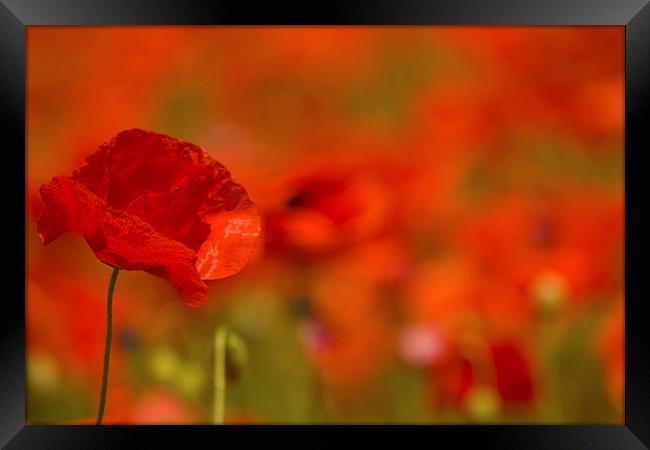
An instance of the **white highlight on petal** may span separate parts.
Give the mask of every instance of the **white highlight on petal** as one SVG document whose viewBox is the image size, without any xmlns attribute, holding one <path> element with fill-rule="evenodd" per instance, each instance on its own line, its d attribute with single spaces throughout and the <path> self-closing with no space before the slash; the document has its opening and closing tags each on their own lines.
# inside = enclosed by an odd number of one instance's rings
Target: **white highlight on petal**
<svg viewBox="0 0 650 450">
<path fill-rule="evenodd" d="M 228 221 L 228 224 L 225 230 L 225 237 L 228 237 L 233 234 L 237 234 L 241 236 L 252 237 L 259 235 L 259 232 L 250 232 L 242 231 L 242 227 L 245 229 L 250 229 L 250 227 L 253 223 L 251 219 L 245 218 L 233 218 Z"/>
<path fill-rule="evenodd" d="M 260 216 L 255 206 L 251 205 L 247 208 L 221 212 L 205 219 L 210 225 L 211 230 L 209 236 L 197 252 L 196 268 L 203 280 L 212 280 L 227 277 L 240 271 L 251 259 L 257 247 L 261 230 Z"/>
<path fill-rule="evenodd" d="M 215 245 L 211 245 L 197 257 L 196 266 L 199 273 L 210 273 L 217 269 L 219 262 L 218 257 L 219 253 L 219 249 Z"/>
</svg>

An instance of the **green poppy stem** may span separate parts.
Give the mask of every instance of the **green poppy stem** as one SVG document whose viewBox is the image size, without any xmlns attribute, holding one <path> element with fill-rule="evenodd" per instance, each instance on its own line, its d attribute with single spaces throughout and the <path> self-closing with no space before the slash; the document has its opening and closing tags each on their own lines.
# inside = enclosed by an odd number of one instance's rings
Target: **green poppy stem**
<svg viewBox="0 0 650 450">
<path fill-rule="evenodd" d="M 226 357 L 227 331 L 225 327 L 221 326 L 216 329 L 214 339 L 214 387 L 213 410 L 213 424 L 224 424 L 225 408 L 226 384 Z"/>
<path fill-rule="evenodd" d="M 114 266 L 111 276 L 108 288 L 107 301 L 107 326 L 104 359 L 102 382 L 98 415 L 97 420 L 97 425 L 101 425 L 104 414 L 108 381 L 109 366 L 112 334 L 112 309 L 113 295 L 118 274 L 120 269 Z"/>
</svg>

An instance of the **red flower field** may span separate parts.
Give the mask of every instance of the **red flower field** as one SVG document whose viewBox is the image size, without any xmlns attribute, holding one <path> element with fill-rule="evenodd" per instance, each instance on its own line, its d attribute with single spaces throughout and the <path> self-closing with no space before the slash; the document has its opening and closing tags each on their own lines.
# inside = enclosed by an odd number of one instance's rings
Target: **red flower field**
<svg viewBox="0 0 650 450">
<path fill-rule="evenodd" d="M 213 423 L 215 375 L 214 335 L 224 325 L 240 339 L 226 342 L 228 378 L 225 401 L 225 423 L 620 423 L 623 419 L 623 199 L 623 128 L 624 32 L 622 27 L 29 27 L 27 34 L 27 219 L 26 223 L 28 423 L 96 423 L 106 328 L 106 291 L 112 266 L 122 270 L 114 293 L 112 351 L 104 423 Z"/>
</svg>

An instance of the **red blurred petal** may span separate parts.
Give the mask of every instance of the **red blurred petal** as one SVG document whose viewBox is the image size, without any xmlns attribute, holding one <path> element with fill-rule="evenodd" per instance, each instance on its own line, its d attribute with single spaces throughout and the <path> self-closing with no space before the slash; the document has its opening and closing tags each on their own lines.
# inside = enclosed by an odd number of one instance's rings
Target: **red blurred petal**
<svg viewBox="0 0 650 450">
<path fill-rule="evenodd" d="M 496 374 L 497 388 L 504 401 L 511 403 L 530 403 L 533 399 L 534 394 L 532 376 L 529 364 L 521 350 L 513 344 L 509 343 L 499 343 L 491 345 L 491 351 L 494 363 Z"/>
<path fill-rule="evenodd" d="M 435 391 L 436 404 L 441 407 L 448 406 L 458 407 L 462 401 L 475 383 L 475 376 L 473 368 L 469 360 L 461 357 L 452 357 L 442 366 L 434 369 Z"/>
</svg>

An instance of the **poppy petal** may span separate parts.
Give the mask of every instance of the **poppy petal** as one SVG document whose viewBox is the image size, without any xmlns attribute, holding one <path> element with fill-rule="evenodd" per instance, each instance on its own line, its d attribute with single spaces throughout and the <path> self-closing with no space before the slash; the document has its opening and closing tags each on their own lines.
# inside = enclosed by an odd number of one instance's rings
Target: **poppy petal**
<svg viewBox="0 0 650 450">
<path fill-rule="evenodd" d="M 204 202 L 211 187 L 211 177 L 204 176 L 171 191 L 153 192 L 144 194 L 135 199 L 124 211 L 129 214 L 140 218 L 166 237 L 182 242 L 194 250 L 198 250 L 190 242 L 203 242 L 209 233 L 209 226 L 202 222 L 198 212 Z M 196 232 L 200 225 L 201 236 L 189 236 L 192 231 Z"/>
<path fill-rule="evenodd" d="M 128 270 L 145 270 L 168 281 L 190 306 L 199 306 L 207 300 L 207 286 L 201 279 L 195 267 L 196 253 L 181 243 L 162 235 L 141 219 L 110 206 L 81 184 L 68 177 L 60 176 L 43 185 L 40 191 L 45 206 L 38 222 L 38 232 L 46 245 L 64 232 L 74 232 L 83 235 L 98 258 L 108 264 Z"/>
<path fill-rule="evenodd" d="M 205 161 L 204 151 L 193 144 L 160 134 L 138 129 L 129 129 L 121 132 L 113 138 L 103 144 L 92 154 L 88 157 L 84 166 L 73 174 L 73 178 L 103 199 L 111 206 L 123 209 L 141 195 L 150 192 L 169 191 L 203 175 L 214 173 L 215 169 Z"/>
<path fill-rule="evenodd" d="M 245 202 L 243 206 L 227 211 L 208 216 L 204 219 L 210 224 L 210 234 L 198 251 L 196 266 L 203 280 L 211 280 L 223 278 L 239 272 L 250 260 L 258 245 L 261 229 L 260 216 L 256 207 L 250 202 Z"/>
</svg>

